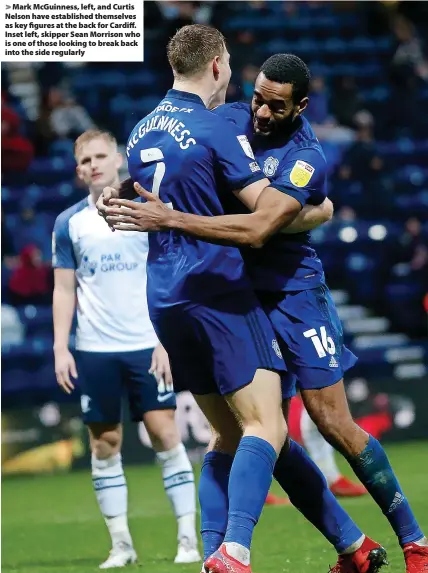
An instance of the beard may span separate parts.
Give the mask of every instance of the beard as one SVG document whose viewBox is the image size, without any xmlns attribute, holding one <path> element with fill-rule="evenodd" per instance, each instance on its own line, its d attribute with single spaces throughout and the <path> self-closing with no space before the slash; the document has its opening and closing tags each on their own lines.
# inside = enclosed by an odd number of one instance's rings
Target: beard
<svg viewBox="0 0 428 573">
<path fill-rule="evenodd" d="M 299 116 L 294 116 L 291 114 L 279 121 L 271 119 L 269 122 L 258 122 L 256 115 L 252 111 L 252 116 L 254 132 L 257 137 L 268 137 L 283 138 L 289 136 L 295 128 L 296 120 Z"/>
</svg>

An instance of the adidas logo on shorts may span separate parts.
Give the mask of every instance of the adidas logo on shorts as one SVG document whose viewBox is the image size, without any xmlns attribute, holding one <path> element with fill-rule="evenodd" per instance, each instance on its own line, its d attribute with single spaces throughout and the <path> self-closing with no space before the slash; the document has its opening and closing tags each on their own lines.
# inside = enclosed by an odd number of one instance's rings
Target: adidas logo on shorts
<svg viewBox="0 0 428 573">
<path fill-rule="evenodd" d="M 272 348 L 276 354 L 279 358 L 282 358 L 282 354 L 278 343 L 276 339 L 273 339 L 272 342 Z"/>
<path fill-rule="evenodd" d="M 339 367 L 339 363 L 337 361 L 334 356 L 331 356 L 329 363 L 329 367 L 334 368 L 335 368 Z"/>
</svg>

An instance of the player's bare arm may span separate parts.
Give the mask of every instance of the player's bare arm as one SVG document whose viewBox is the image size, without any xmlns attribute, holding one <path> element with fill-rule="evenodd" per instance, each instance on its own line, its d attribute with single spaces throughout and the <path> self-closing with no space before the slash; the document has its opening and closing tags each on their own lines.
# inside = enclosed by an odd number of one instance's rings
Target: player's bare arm
<svg viewBox="0 0 428 573">
<path fill-rule="evenodd" d="M 138 183 L 132 186 L 138 191 L 134 191 L 135 195 L 139 194 L 147 199 L 148 203 L 143 204 L 144 208 L 135 203 L 130 207 L 134 212 L 127 212 L 123 209 L 119 212 L 110 210 L 110 214 L 107 218 L 108 223 L 114 228 L 121 230 L 157 231 L 171 228 L 170 227 L 171 208 L 167 207 L 158 197 L 154 201 L 152 195 L 147 193 Z M 334 212 L 333 203 L 327 198 L 319 205 L 305 205 L 295 219 L 280 231 L 283 233 L 288 234 L 295 234 L 310 231 L 331 220 Z M 107 204 L 101 201 L 97 206 L 100 212 L 104 216 L 109 205 L 109 200 L 117 197 L 111 194 Z M 129 224 L 139 225 L 136 220 L 139 220 L 140 229 L 130 228 Z M 121 227 L 124 222 L 125 213 L 135 220 L 127 219 L 125 225 Z M 113 188 L 105 188 L 109 191 L 110 189 L 114 192 Z M 141 212 L 141 218 L 136 214 Z M 176 216 L 177 211 L 172 216 Z"/>
<path fill-rule="evenodd" d="M 69 394 L 74 390 L 74 385 L 70 377 L 77 378 L 77 371 L 74 359 L 68 347 L 69 339 L 75 307 L 76 294 L 75 275 L 74 269 L 56 268 L 54 273 L 53 311 L 54 339 L 55 372 L 58 384 L 62 387 L 65 392 Z"/>
<path fill-rule="evenodd" d="M 280 232 L 288 234 L 295 234 L 310 231 L 331 220 L 334 213 L 334 207 L 332 202 L 328 197 L 319 205 L 312 205 L 306 204 L 301 211 L 293 221 Z"/>
<path fill-rule="evenodd" d="M 135 183 L 135 189 L 147 202 L 143 204 L 112 198 L 110 204 L 116 207 L 106 207 L 107 221 L 113 228 L 121 230 L 155 231 L 168 230 L 177 230 L 194 236 L 206 241 L 222 244 L 228 244 L 261 248 L 270 237 L 292 222 L 301 210 L 301 204 L 295 199 L 275 189 L 270 187 L 267 178 L 256 182 L 235 193 L 242 203 L 253 212 L 249 214 L 228 215 L 213 217 L 205 217 L 171 210 L 156 197 L 142 188 L 139 184 Z"/>
</svg>

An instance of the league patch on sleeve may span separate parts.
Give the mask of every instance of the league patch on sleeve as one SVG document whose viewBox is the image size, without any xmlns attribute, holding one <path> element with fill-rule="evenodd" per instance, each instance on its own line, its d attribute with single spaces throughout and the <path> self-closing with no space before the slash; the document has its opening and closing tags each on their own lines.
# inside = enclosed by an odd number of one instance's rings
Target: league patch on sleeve
<svg viewBox="0 0 428 573">
<path fill-rule="evenodd" d="M 301 160 L 297 160 L 290 173 L 290 180 L 292 184 L 299 188 L 304 187 L 308 184 L 315 170 L 315 168 L 308 163 Z"/>
<path fill-rule="evenodd" d="M 255 160 L 255 158 L 250 144 L 246 136 L 244 135 L 239 135 L 241 136 L 237 136 L 237 138 L 242 148 L 247 156 L 248 157 L 254 160 Z"/>
</svg>

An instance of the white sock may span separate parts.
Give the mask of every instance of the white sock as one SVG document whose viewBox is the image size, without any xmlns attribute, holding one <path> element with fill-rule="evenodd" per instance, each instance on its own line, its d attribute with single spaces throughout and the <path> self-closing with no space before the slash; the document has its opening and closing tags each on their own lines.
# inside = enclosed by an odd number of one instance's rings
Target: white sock
<svg viewBox="0 0 428 573">
<path fill-rule="evenodd" d="M 122 465 L 121 454 L 119 453 L 106 459 L 101 460 L 92 455 L 91 461 L 92 469 L 92 477 L 95 493 L 101 512 L 103 515 L 111 536 L 113 546 L 122 543 L 132 546 L 132 539 L 129 531 L 127 519 L 127 487 Z"/>
<path fill-rule="evenodd" d="M 423 536 L 425 537 L 423 537 L 415 542 L 416 545 L 423 546 L 428 546 L 428 541 L 427 537 Z"/>
<path fill-rule="evenodd" d="M 169 451 L 157 453 L 157 458 L 162 466 L 162 473 L 165 491 L 172 505 L 176 517 L 178 521 L 178 539 L 185 537 L 192 541 L 197 539 L 195 524 L 196 504 L 196 494 L 193 470 L 185 449 L 184 445 L 181 443 Z"/>
<path fill-rule="evenodd" d="M 188 538 L 192 542 L 196 541 L 196 513 L 189 513 L 177 518 L 178 528 L 178 541 L 184 538 Z"/>
<path fill-rule="evenodd" d="M 326 478 L 328 485 L 330 486 L 339 479 L 341 475 L 334 458 L 334 450 L 330 444 L 323 437 L 305 409 L 302 411 L 301 423 L 301 432 L 304 446 L 313 460 L 318 466 Z"/>
<path fill-rule="evenodd" d="M 132 548 L 133 544 L 132 539 L 130 534 L 128 524 L 127 515 L 126 513 L 115 517 L 105 517 L 105 521 L 109 531 L 111 538 L 112 542 L 112 546 L 114 547 L 120 544 L 124 544 Z"/>
<path fill-rule="evenodd" d="M 347 554 L 351 554 L 358 550 L 362 545 L 365 539 L 365 535 L 363 534 L 356 542 L 338 554 L 342 555 Z"/>
<path fill-rule="evenodd" d="M 244 546 L 238 543 L 234 542 L 226 542 L 225 545 L 227 553 L 232 557 L 247 567 L 250 563 L 250 550 Z"/>
</svg>

